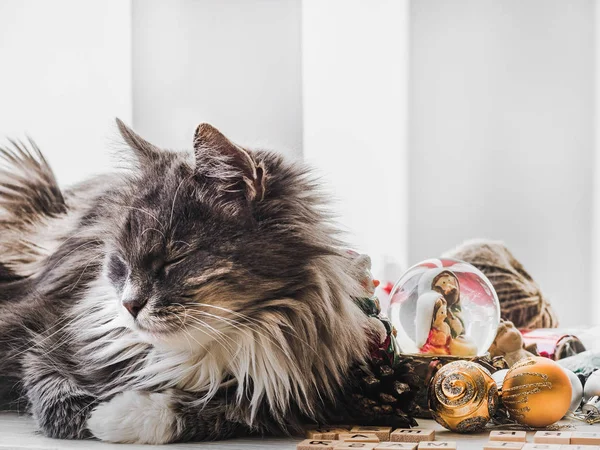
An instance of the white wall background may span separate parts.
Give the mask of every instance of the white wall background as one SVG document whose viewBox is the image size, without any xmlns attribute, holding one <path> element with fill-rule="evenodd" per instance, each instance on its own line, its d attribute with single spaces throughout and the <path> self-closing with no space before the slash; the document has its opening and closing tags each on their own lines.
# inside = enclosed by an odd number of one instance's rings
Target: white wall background
<svg viewBox="0 0 600 450">
<path fill-rule="evenodd" d="M 386 273 L 386 263 L 393 262 L 405 265 L 407 252 L 407 150 L 406 146 L 407 128 L 408 1 L 392 0 L 367 1 L 361 0 L 304 0 L 302 21 L 304 108 L 304 157 L 312 164 L 319 168 L 336 198 L 340 221 L 350 230 L 349 240 L 358 249 L 370 254 L 375 272 L 380 275 Z"/>
<path fill-rule="evenodd" d="M 588 313 L 596 302 L 591 282 L 600 276 L 600 181 L 600 158 L 595 157 L 598 95 L 596 71 L 600 15 L 593 0 L 377 0 L 86 0 L 0 0 L 0 135 L 21 137 L 28 133 L 41 145 L 64 184 L 110 168 L 110 150 L 117 148 L 113 118 L 118 115 L 155 143 L 172 148 L 189 148 L 196 124 L 207 120 L 241 143 L 264 144 L 298 158 L 302 153 L 317 166 L 337 198 L 341 220 L 351 232 L 351 242 L 372 255 L 378 276 L 386 276 L 386 260 L 404 265 L 436 255 L 470 237 L 502 238 L 544 287 L 566 325 L 600 321 L 600 306 L 595 316 Z"/>
<path fill-rule="evenodd" d="M 137 130 L 156 144 L 173 148 L 190 148 L 195 128 L 201 122 L 210 122 L 233 139 L 246 144 L 260 144 L 300 157 L 302 145 L 302 130 L 300 0 L 229 0 L 225 1 L 205 0 L 133 0 L 133 88 L 134 98 L 133 121 Z"/>
<path fill-rule="evenodd" d="M 46 154 L 55 171 L 60 182 L 67 184 L 80 180 L 92 173 L 106 171 L 111 165 L 110 149 L 116 140 L 114 117 L 118 116 L 129 122 L 131 118 L 131 10 L 129 2 L 118 0 L 85 1 L 73 0 L 1 0 L 0 5 L 0 138 L 7 136 L 24 139 L 26 133 L 33 138 Z"/>
<path fill-rule="evenodd" d="M 598 111 L 600 107 L 600 90 L 597 86 L 597 81 L 594 87 L 594 107 L 595 105 L 594 117 L 595 141 L 593 163 L 593 203 L 591 208 L 593 213 L 591 246 L 592 252 L 592 270 L 590 274 L 590 283 L 593 289 L 595 280 L 600 280 L 600 115 Z M 594 77 L 596 78 L 600 73 L 600 31 L 595 29 Z M 595 324 L 600 324 L 600 303 L 595 298 L 591 300 L 592 306 L 592 316 Z M 595 3 L 594 22 L 597 27 L 600 23 L 600 7 Z"/>
<path fill-rule="evenodd" d="M 438 254 L 467 238 L 486 237 L 504 240 L 540 284 L 553 303 L 564 325 L 591 323 L 590 305 L 598 299 L 591 289 L 592 187 L 594 139 L 594 28 L 594 1 L 518 0 L 420 0 L 411 2 L 410 175 L 410 260 L 415 261 Z"/>
</svg>

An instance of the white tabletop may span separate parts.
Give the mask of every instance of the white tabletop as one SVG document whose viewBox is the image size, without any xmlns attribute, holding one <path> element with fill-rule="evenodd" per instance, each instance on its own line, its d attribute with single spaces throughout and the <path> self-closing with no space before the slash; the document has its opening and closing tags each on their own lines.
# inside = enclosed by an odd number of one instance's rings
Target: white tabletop
<svg viewBox="0 0 600 450">
<path fill-rule="evenodd" d="M 10 413 L 0 413 L 0 450 L 15 449 L 37 449 L 41 450 L 58 449 L 97 449 L 116 450 L 143 449 L 148 450 L 149 446 L 108 444 L 94 441 L 70 441 L 50 439 L 36 434 L 35 426 L 31 418 Z M 175 449 L 206 448 L 229 450 L 260 449 L 295 450 L 298 443 L 301 439 L 268 439 L 253 438 L 204 443 L 175 444 L 168 447 Z M 458 450 L 481 450 L 482 444 L 488 441 L 489 432 L 472 435 L 461 435 L 449 432 L 433 421 L 419 419 L 419 428 L 436 429 L 436 440 L 458 441 Z M 600 425 L 589 425 L 580 422 L 564 421 L 560 424 L 572 425 L 578 431 L 600 431 Z M 528 432 L 528 442 L 532 442 L 534 432 Z"/>
</svg>

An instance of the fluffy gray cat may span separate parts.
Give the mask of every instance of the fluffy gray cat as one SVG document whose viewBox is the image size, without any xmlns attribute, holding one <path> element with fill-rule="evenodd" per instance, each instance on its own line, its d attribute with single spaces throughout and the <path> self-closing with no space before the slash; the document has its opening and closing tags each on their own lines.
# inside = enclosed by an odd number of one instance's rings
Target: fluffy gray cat
<svg viewBox="0 0 600 450">
<path fill-rule="evenodd" d="M 252 151 L 234 144 L 209 124 L 198 126 L 191 152 L 172 152 L 155 147 L 118 121 L 119 129 L 132 154 L 129 171 L 97 177 L 62 192 L 37 146 L 17 143 L 1 150 L 0 193 L 0 367 L 6 394 L 15 394 L 27 405 L 42 433 L 50 437 L 74 439 L 95 437 L 105 441 L 158 444 L 179 441 L 219 439 L 250 433 L 295 432 L 304 420 L 327 421 L 330 408 L 342 394 L 352 365 L 361 363 L 368 355 L 368 319 L 352 300 L 361 287 L 327 214 L 326 205 L 306 170 L 268 151 Z"/>
</svg>

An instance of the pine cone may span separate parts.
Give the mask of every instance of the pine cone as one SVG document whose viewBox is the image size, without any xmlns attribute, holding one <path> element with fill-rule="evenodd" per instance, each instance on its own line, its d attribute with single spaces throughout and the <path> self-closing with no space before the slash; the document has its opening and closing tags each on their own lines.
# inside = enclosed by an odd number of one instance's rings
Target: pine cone
<svg viewBox="0 0 600 450">
<path fill-rule="evenodd" d="M 381 361 L 373 360 L 366 366 L 354 366 L 349 375 L 349 381 L 337 404 L 328 412 L 330 425 L 337 423 L 349 423 L 368 426 L 390 426 L 396 428 L 408 428 L 418 425 L 412 416 L 413 400 L 418 387 L 415 382 L 416 378 L 412 372 L 409 362 L 403 361 L 395 364 L 393 368 L 387 364 L 380 364 Z"/>
</svg>

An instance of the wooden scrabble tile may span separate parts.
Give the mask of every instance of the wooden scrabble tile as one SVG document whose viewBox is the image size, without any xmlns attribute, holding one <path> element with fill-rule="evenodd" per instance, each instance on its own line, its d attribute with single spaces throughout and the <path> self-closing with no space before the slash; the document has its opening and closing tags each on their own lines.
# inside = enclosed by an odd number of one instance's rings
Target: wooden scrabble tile
<svg viewBox="0 0 600 450">
<path fill-rule="evenodd" d="M 373 450 L 375 449 L 377 444 L 375 443 L 353 442 L 341 442 L 335 446 L 334 449 L 337 450 L 349 450 L 354 449 Z"/>
<path fill-rule="evenodd" d="M 497 449 L 514 450 L 521 450 L 525 444 L 525 442 L 509 441 L 501 442 L 503 441 L 491 441 L 483 445 L 483 450 L 493 450 Z"/>
<path fill-rule="evenodd" d="M 429 450 L 442 449 L 446 449 L 457 450 L 457 443 L 449 441 L 423 441 L 418 444 L 418 450 Z"/>
<path fill-rule="evenodd" d="M 500 441 L 504 442 L 513 441 L 522 442 L 526 442 L 527 438 L 527 435 L 525 431 L 498 430 L 494 431 L 491 431 L 489 437 L 489 441 Z"/>
<path fill-rule="evenodd" d="M 392 427 L 386 427 L 364 426 L 356 426 L 351 429 L 351 432 L 367 433 L 374 434 L 378 437 L 380 441 L 390 441 L 390 434 L 392 431 Z"/>
<path fill-rule="evenodd" d="M 559 444 L 554 444 L 532 443 L 526 443 L 522 448 L 522 450 L 559 450 L 563 447 Z"/>
<path fill-rule="evenodd" d="M 369 433 L 355 433 L 349 432 L 351 433 L 345 432 L 347 433 L 338 433 L 338 441 L 349 442 L 353 442 L 374 443 L 380 443 L 379 438 L 375 434 Z"/>
<path fill-rule="evenodd" d="M 600 432 L 572 432 L 571 439 L 570 443 L 574 445 L 600 445 Z"/>
<path fill-rule="evenodd" d="M 355 448 L 361 448 L 367 450 L 374 450 L 376 445 L 378 445 L 373 442 L 340 442 L 339 444 L 335 446 L 335 450 L 349 450 Z"/>
<path fill-rule="evenodd" d="M 297 450 L 333 450 L 335 446 L 340 441 L 334 440 L 315 440 L 307 439 L 297 444 Z"/>
<path fill-rule="evenodd" d="M 570 432 L 543 431 L 542 431 L 537 431 L 534 436 L 534 443 L 557 444 L 570 444 L 570 441 L 572 433 Z"/>
<path fill-rule="evenodd" d="M 334 428 L 321 428 L 311 429 L 306 432 L 306 438 L 311 439 L 338 440 L 338 433 L 347 433 L 349 430 L 342 428 L 336 427 Z"/>
<path fill-rule="evenodd" d="M 416 450 L 419 443 L 413 442 L 384 442 L 380 444 L 374 448 L 377 450 Z"/>
<path fill-rule="evenodd" d="M 390 440 L 393 442 L 412 442 L 431 441 L 435 440 L 435 431 L 427 429 L 418 429 L 414 428 L 412 429 L 397 429 L 390 434 Z"/>
</svg>

